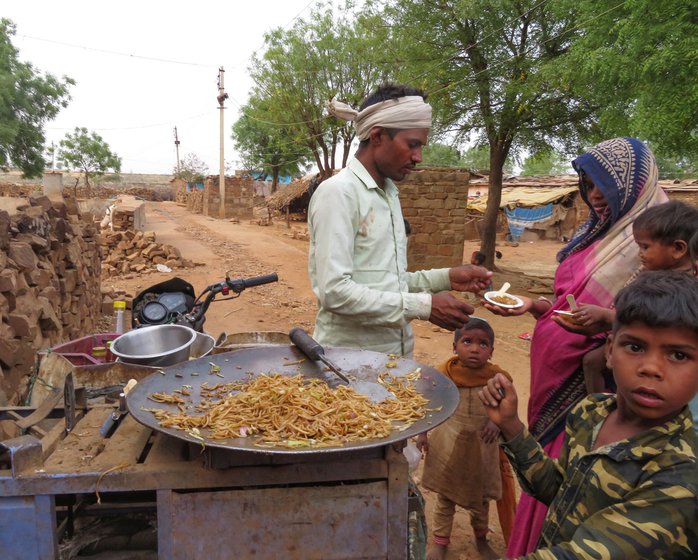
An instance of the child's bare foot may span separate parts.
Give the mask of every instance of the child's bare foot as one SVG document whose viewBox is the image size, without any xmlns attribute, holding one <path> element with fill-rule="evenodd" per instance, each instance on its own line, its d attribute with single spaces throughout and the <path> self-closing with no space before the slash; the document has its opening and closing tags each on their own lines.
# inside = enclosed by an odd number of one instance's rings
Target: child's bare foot
<svg viewBox="0 0 698 560">
<path fill-rule="evenodd" d="M 427 548 L 426 555 L 426 560 L 444 560 L 446 554 L 447 546 L 434 543 L 430 543 Z"/>
<path fill-rule="evenodd" d="M 477 549 L 481 559 L 488 560 L 495 560 L 500 557 L 492 549 L 487 541 L 486 537 L 476 537 L 475 541 Z"/>
</svg>

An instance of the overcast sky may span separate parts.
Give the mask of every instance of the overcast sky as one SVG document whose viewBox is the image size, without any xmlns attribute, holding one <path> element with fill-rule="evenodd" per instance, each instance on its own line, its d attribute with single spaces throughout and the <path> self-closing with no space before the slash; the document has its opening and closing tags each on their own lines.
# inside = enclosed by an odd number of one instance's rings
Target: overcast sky
<svg viewBox="0 0 698 560">
<path fill-rule="evenodd" d="M 84 127 L 99 134 L 122 160 L 122 173 L 171 173 L 176 165 L 174 126 L 178 131 L 181 158 L 193 152 L 209 166 L 209 173 L 218 174 L 220 118 L 216 99 L 218 67 L 225 67 L 225 88 L 231 98 L 226 101 L 225 120 L 225 161 L 237 164 L 237 157 L 233 150 L 230 128 L 238 116 L 238 108 L 245 103 L 251 84 L 246 70 L 252 54 L 263 46 L 263 33 L 277 27 L 290 28 L 296 18 L 307 19 L 315 0 L 222 0 L 214 1 L 149 0 L 109 2 L 90 0 L 1 0 L 0 15 L 13 21 L 17 28 L 13 43 L 18 48 L 20 61 L 32 63 L 39 71 L 73 78 L 77 84 L 70 89 L 72 101 L 47 127 L 47 141 L 56 143 L 76 127 Z"/>
</svg>

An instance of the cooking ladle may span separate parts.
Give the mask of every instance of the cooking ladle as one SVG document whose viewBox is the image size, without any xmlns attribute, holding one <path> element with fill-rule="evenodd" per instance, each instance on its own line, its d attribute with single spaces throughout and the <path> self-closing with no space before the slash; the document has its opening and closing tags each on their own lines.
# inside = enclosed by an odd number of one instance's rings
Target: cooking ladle
<svg viewBox="0 0 698 560">
<path fill-rule="evenodd" d="M 395 398 L 394 394 L 387 390 L 384 386 L 377 382 L 365 381 L 358 380 L 353 382 L 341 371 L 339 367 L 326 356 L 324 347 L 321 345 L 300 327 L 296 327 L 289 331 L 289 338 L 301 351 L 305 356 L 314 361 L 321 361 L 338 377 L 358 393 L 366 396 L 377 403 L 389 398 Z"/>
</svg>

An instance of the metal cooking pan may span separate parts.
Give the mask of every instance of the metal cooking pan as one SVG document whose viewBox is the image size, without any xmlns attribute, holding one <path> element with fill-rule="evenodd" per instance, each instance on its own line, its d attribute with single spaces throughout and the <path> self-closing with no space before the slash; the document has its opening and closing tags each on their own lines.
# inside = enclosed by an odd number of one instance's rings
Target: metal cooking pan
<svg viewBox="0 0 698 560">
<path fill-rule="evenodd" d="M 200 387 L 205 381 L 210 385 L 250 378 L 248 371 L 255 375 L 275 373 L 291 376 L 301 374 L 308 378 L 320 378 L 333 388 L 342 383 L 331 371 L 325 371 L 324 365 L 309 360 L 294 346 L 274 346 L 276 347 L 252 348 L 218 354 L 182 363 L 157 371 L 141 381 L 129 392 L 126 399 L 129 412 L 139 422 L 157 431 L 200 445 L 201 441 L 181 430 L 161 427 L 152 413 L 142 409 L 147 408 L 159 408 L 177 411 L 176 406 L 154 402 L 147 397 L 154 392 L 171 393 L 185 385 L 191 386 L 191 404 L 195 405 L 200 402 Z M 386 354 L 356 349 L 335 347 L 326 349 L 327 356 L 343 371 L 356 377 L 358 381 L 376 381 L 379 374 L 385 371 L 397 376 L 409 374 L 417 368 L 421 368 L 421 377 L 415 384 L 419 392 L 430 401 L 426 408 L 431 409 L 424 418 L 416 422 L 403 431 L 395 430 L 388 436 L 383 438 L 347 443 L 339 446 L 311 448 L 263 447 L 255 446 L 255 438 L 205 439 L 205 446 L 230 450 L 293 455 L 308 453 L 324 453 L 376 447 L 403 440 L 431 429 L 443 422 L 455 411 L 459 398 L 458 390 L 452 381 L 436 370 L 407 359 L 391 359 Z M 210 374 L 211 364 L 219 366 L 222 377 Z M 397 366 L 387 370 L 387 362 L 394 362 Z"/>
</svg>

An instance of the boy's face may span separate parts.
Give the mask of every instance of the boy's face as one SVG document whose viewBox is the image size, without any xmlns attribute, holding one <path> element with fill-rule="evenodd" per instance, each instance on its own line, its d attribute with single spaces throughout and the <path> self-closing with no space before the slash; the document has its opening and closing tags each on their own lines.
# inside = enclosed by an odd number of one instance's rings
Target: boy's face
<svg viewBox="0 0 698 560">
<path fill-rule="evenodd" d="M 639 257 L 644 267 L 648 270 L 671 270 L 683 265 L 687 254 L 688 248 L 686 243 L 682 241 L 677 241 L 671 244 L 664 244 L 660 240 L 654 239 L 645 231 L 633 231 L 633 237 L 639 249 Z"/>
<path fill-rule="evenodd" d="M 638 321 L 621 327 L 608 339 L 606 347 L 607 366 L 612 369 L 617 386 L 618 410 L 623 416 L 638 419 L 638 424 L 646 428 L 660 425 L 674 417 L 692 398 L 698 390 L 698 334 L 686 327 L 651 327 Z"/>
<path fill-rule="evenodd" d="M 493 345 L 486 333 L 482 330 L 478 329 L 473 329 L 464 332 L 455 344 L 454 349 L 458 357 L 461 364 L 472 369 L 478 369 L 484 367 L 493 354 Z"/>
</svg>

